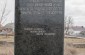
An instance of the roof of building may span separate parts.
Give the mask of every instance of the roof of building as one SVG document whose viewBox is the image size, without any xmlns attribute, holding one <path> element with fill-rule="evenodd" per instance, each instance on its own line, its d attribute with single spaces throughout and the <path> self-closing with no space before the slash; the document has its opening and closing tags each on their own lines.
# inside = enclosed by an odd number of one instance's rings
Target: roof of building
<svg viewBox="0 0 85 55">
<path fill-rule="evenodd" d="M 3 28 L 12 28 L 13 30 L 14 26 L 14 23 L 10 23 L 6 24 Z"/>
<path fill-rule="evenodd" d="M 85 31 L 85 27 L 81 26 L 75 26 L 71 28 L 75 31 Z"/>
</svg>

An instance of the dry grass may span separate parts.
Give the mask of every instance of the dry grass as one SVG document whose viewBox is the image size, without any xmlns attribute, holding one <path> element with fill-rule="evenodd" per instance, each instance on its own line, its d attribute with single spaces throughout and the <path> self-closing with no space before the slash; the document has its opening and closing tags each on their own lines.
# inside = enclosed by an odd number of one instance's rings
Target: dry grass
<svg viewBox="0 0 85 55">
<path fill-rule="evenodd" d="M 64 38 L 65 43 L 85 43 L 85 39 L 81 38 Z"/>
<path fill-rule="evenodd" d="M 85 55 L 85 48 L 78 48 L 72 47 L 66 44 L 75 43 L 84 43 L 85 45 L 85 39 L 81 38 L 64 38 L 64 55 Z"/>
<path fill-rule="evenodd" d="M 0 55 L 14 55 L 14 45 L 13 44 L 9 44 L 9 42 L 14 42 L 14 37 L 13 36 L 8 36 L 6 37 L 6 36 L 0 36 L 0 42 L 1 42 L 0 44 Z M 6 43 L 2 43 L 2 42 L 6 42 Z M 2 44 L 1 43 L 2 43 Z"/>
<path fill-rule="evenodd" d="M 6 36 L 8 37 L 4 36 L 0 36 L 0 41 L 5 41 L 10 42 L 14 42 L 14 37 L 12 36 Z"/>
<path fill-rule="evenodd" d="M 7 47 L 9 46 L 0 46 L 0 55 L 14 55 L 14 47 L 13 46 Z"/>
</svg>

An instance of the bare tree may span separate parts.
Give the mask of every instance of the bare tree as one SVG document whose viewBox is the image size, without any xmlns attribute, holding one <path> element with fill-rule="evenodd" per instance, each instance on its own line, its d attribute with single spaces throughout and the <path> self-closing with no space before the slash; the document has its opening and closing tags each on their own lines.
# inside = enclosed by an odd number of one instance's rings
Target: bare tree
<svg viewBox="0 0 85 55">
<path fill-rule="evenodd" d="M 69 35 L 70 32 L 69 29 L 72 28 L 73 24 L 73 20 L 72 17 L 68 16 L 70 17 L 65 17 L 64 22 L 65 34 L 68 35 Z"/>
<path fill-rule="evenodd" d="M 0 30 L 2 30 L 2 24 L 4 24 L 5 23 L 7 19 L 6 16 L 9 15 L 10 11 L 7 11 L 6 7 L 7 9 L 7 0 L 6 1 L 5 3 L 4 1 L 4 6 L 3 7 L 0 19 Z M 7 34 L 6 32 L 6 36 L 7 38 Z"/>
<path fill-rule="evenodd" d="M 7 18 L 5 18 L 10 12 L 11 11 L 6 11 L 7 4 L 7 0 L 6 1 L 4 4 L 3 10 L 1 14 L 0 21 L 0 27 L 1 29 L 3 22 L 4 24 Z"/>
</svg>

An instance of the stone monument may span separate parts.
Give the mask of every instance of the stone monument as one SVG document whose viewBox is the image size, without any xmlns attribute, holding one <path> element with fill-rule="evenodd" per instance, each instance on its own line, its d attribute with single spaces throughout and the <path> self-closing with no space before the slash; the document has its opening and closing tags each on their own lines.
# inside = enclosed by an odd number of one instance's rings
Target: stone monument
<svg viewBox="0 0 85 55">
<path fill-rule="evenodd" d="M 15 2 L 16 6 L 15 4 L 16 8 L 15 6 L 16 10 L 15 15 L 16 15 L 15 22 L 15 55 L 63 55 L 63 44 L 64 40 L 63 42 L 64 36 L 64 0 L 16 0 Z"/>
</svg>

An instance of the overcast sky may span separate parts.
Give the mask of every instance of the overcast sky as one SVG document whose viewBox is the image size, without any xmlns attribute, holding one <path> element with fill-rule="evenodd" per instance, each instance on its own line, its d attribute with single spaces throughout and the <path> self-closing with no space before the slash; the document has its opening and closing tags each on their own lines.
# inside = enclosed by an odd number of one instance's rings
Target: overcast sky
<svg viewBox="0 0 85 55">
<path fill-rule="evenodd" d="M 71 16 L 74 20 L 74 25 L 77 25 L 81 26 L 81 25 L 85 26 L 85 0 L 65 0 L 65 16 Z M 7 0 L 7 5 L 6 10 L 6 11 L 10 11 L 9 15 L 8 15 L 5 17 L 3 18 L 7 18 L 6 22 L 2 25 L 5 25 L 7 23 L 14 22 L 14 0 Z M 0 0 L 0 16 L 1 18 L 2 9 L 3 11 L 4 4 L 6 1 L 6 0 Z"/>
<path fill-rule="evenodd" d="M 71 16 L 72 17 L 74 21 L 74 25 L 85 26 L 85 0 L 65 0 L 65 15 L 67 16 Z"/>
<path fill-rule="evenodd" d="M 5 16 L 3 17 L 4 20 L 6 18 L 6 21 L 5 22 L 4 21 L 2 22 L 4 26 L 6 24 L 8 23 L 14 22 L 14 0 L 0 0 L 0 19 L 2 14 L 2 12 L 5 5 L 4 5 L 5 3 L 8 4 L 6 5 L 6 12 L 5 12 Z M 8 15 L 6 15 L 7 13 L 9 13 Z M 6 2 L 7 1 L 7 2 Z M 4 23 L 3 23 L 4 22 Z"/>
</svg>

